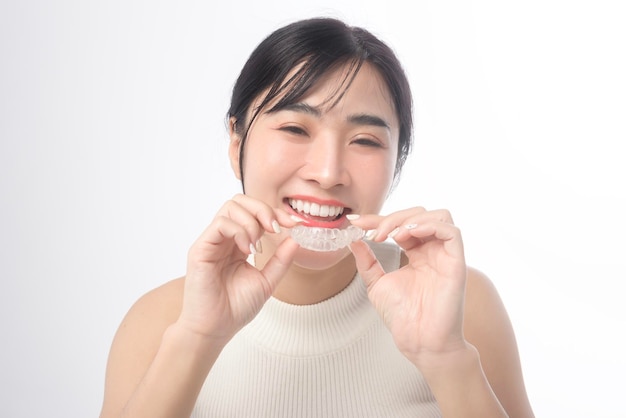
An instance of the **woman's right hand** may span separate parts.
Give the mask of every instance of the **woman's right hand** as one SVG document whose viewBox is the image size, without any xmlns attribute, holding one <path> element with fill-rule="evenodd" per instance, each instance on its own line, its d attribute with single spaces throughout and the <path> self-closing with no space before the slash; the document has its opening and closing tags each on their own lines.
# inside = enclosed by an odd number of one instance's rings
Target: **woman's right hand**
<svg viewBox="0 0 626 418">
<path fill-rule="evenodd" d="M 259 250 L 259 240 L 264 233 L 280 233 L 280 226 L 293 227 L 296 222 L 285 212 L 279 209 L 274 209 L 259 200 L 243 195 L 236 195 L 222 206 L 212 222 L 196 241 L 189 250 L 185 283 L 183 305 L 177 324 L 195 333 L 226 343 L 237 331 L 254 318 L 264 304 L 271 295 L 290 265 L 298 246 L 291 238 L 285 238 L 280 244 L 273 255 L 261 270 L 248 263 L 247 256 Z"/>
</svg>

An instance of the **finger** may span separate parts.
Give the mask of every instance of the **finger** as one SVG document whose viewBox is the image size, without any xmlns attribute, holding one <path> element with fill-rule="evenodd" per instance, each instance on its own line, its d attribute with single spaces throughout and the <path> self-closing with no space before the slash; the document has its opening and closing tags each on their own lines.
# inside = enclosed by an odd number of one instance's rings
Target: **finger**
<svg viewBox="0 0 626 418">
<path fill-rule="evenodd" d="M 258 247 L 257 243 L 264 232 L 277 233 L 281 232 L 281 224 L 291 228 L 295 223 L 285 211 L 280 209 L 274 209 L 259 200 L 243 195 L 236 195 L 233 199 L 227 202 L 218 213 L 222 216 L 229 218 L 242 225 L 248 232 L 252 244 L 251 252 L 255 252 Z"/>
<path fill-rule="evenodd" d="M 206 259 L 209 253 L 213 254 L 218 246 L 224 245 L 226 241 L 233 240 L 237 248 L 244 254 L 256 253 L 258 249 L 258 241 L 263 233 L 263 230 L 275 233 L 280 232 L 280 227 L 277 218 L 281 217 L 282 223 L 289 225 L 294 222 L 286 212 L 273 209 L 261 201 L 244 195 L 237 195 L 224 204 L 212 222 L 198 239 L 192 249 L 198 259 Z M 214 259 L 210 255 L 208 259 Z"/>
<path fill-rule="evenodd" d="M 285 210 L 278 208 L 274 208 L 274 212 L 279 225 L 280 226 L 288 228 L 291 228 L 300 223 L 304 220 L 290 214 Z"/>
<path fill-rule="evenodd" d="M 233 243 L 243 254 L 250 254 L 255 246 L 251 238 L 248 230 L 239 223 L 230 218 L 222 216 L 218 216 L 213 221 L 205 230 L 195 242 L 190 250 L 190 256 L 200 261 L 213 261 L 226 251 L 231 251 L 226 248 L 228 242 Z"/>
<path fill-rule="evenodd" d="M 369 235 L 369 239 L 380 242 L 392 237 L 399 232 L 401 227 L 404 225 L 413 227 L 424 223 L 433 222 L 441 222 L 453 224 L 452 216 L 448 210 L 442 209 L 427 211 L 422 207 L 416 207 L 414 208 L 398 211 L 386 216 L 374 215 L 365 215 L 351 221 L 353 224 L 369 230 L 375 230 L 375 233 Z"/>
<path fill-rule="evenodd" d="M 261 201 L 242 194 L 238 194 L 233 197 L 232 201 L 238 205 L 232 207 L 233 210 L 238 207 L 244 210 L 251 215 L 257 225 L 260 225 L 266 232 L 276 233 L 280 232 L 280 229 L 275 210 L 268 205 Z M 260 233 L 256 236 L 257 240 L 261 235 Z"/>
<path fill-rule="evenodd" d="M 368 288 L 370 288 L 375 285 L 378 280 L 385 274 L 385 272 L 368 244 L 362 241 L 357 241 L 352 243 L 349 247 L 355 257 L 357 269 L 362 279 Z"/>
<path fill-rule="evenodd" d="M 269 298 L 280 281 L 284 276 L 292 262 L 295 255 L 299 247 L 297 243 L 290 238 L 287 238 L 279 245 L 271 258 L 267 262 L 262 269 L 261 272 L 266 279 L 268 284 L 266 297 Z"/>
<path fill-rule="evenodd" d="M 250 209 L 250 208 L 233 199 L 232 199 L 225 202 L 217 213 L 212 223 L 213 224 L 221 217 L 230 219 L 243 226 L 251 232 L 251 236 L 258 235 L 258 231 L 264 228 L 260 225 L 259 221 Z"/>
<path fill-rule="evenodd" d="M 259 240 L 264 231 L 264 227 L 254 213 L 250 211 L 250 207 L 244 206 L 234 200 L 230 200 L 224 204 L 208 229 L 207 238 L 207 242 L 214 245 L 224 242 L 224 238 L 235 238 L 239 249 L 243 244 L 249 248 L 243 252 L 256 254 Z M 240 226 L 247 233 L 247 244 L 244 239 L 244 236 L 240 234 L 240 228 L 236 228 L 236 225 Z M 211 231 L 216 231 L 220 234 L 212 234 Z"/>
<path fill-rule="evenodd" d="M 408 224 L 400 228 L 393 238 L 403 249 L 408 250 L 414 247 L 430 240 L 438 240 L 444 242 L 444 247 L 449 254 L 458 257 L 463 257 L 464 255 L 462 236 L 460 229 L 455 225 L 445 222 L 439 222 L 436 221 L 419 224 Z"/>
</svg>

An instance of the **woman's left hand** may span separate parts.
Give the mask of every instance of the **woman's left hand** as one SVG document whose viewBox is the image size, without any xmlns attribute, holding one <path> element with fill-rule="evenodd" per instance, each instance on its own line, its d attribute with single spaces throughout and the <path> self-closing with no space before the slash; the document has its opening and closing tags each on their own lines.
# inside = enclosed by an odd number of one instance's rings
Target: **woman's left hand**
<svg viewBox="0 0 626 418">
<path fill-rule="evenodd" d="M 463 314 L 466 274 L 466 266 L 460 230 L 454 225 L 450 213 L 446 210 L 428 211 L 419 207 L 396 212 L 388 216 L 372 215 L 363 215 L 351 221 L 355 225 L 367 230 L 376 230 L 374 236 L 368 237 L 373 241 L 380 242 L 392 237 L 406 253 L 409 262 L 397 270 L 385 273 L 366 242 L 360 241 L 352 243 L 350 247 L 355 257 L 359 272 L 367 286 L 368 296 L 389 329 L 400 351 L 417 365 L 434 355 L 447 354 L 464 348 L 466 344 L 463 334 Z"/>
</svg>

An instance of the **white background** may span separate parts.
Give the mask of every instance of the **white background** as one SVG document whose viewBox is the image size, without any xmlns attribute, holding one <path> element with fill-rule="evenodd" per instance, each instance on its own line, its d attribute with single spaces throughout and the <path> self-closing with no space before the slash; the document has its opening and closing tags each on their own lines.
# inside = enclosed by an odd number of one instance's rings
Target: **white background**
<svg viewBox="0 0 626 418">
<path fill-rule="evenodd" d="M 270 31 L 297 18 L 328 14 L 366 27 L 390 43 L 405 64 L 415 94 L 417 145 L 385 212 L 415 205 L 449 208 L 464 234 L 468 262 L 488 274 L 499 288 L 516 330 L 529 394 L 538 417 L 623 417 L 626 367 L 624 334 L 625 224 L 626 201 L 624 183 L 626 15 L 618 8 L 620 1 L 497 0 L 381 1 L 336 0 L 300 5 L 293 0 L 254 2 L 164 1 L 4 0 L 0 1 L 0 331 L 0 417 L 94 417 L 99 413 L 107 354 L 115 329 L 132 303 L 147 290 L 184 273 L 186 250 L 225 199 L 240 190 L 227 164 L 225 120 L 232 85 L 249 52 Z"/>
</svg>

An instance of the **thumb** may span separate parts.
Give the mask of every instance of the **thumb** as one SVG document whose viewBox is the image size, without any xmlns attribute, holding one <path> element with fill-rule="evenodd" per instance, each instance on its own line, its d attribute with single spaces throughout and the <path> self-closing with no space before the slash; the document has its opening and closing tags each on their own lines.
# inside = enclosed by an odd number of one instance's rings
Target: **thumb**
<svg viewBox="0 0 626 418">
<path fill-rule="evenodd" d="M 269 287 L 270 295 L 266 295 L 269 297 L 273 292 L 280 281 L 281 281 L 291 264 L 299 245 L 290 238 L 287 238 L 279 245 L 274 254 L 267 262 L 262 269 L 261 272 L 267 281 Z"/>
<path fill-rule="evenodd" d="M 368 289 L 375 285 L 378 280 L 385 274 L 385 272 L 368 244 L 362 241 L 355 241 L 350 245 L 350 249 L 355 257 L 357 270 L 365 283 Z"/>
</svg>

